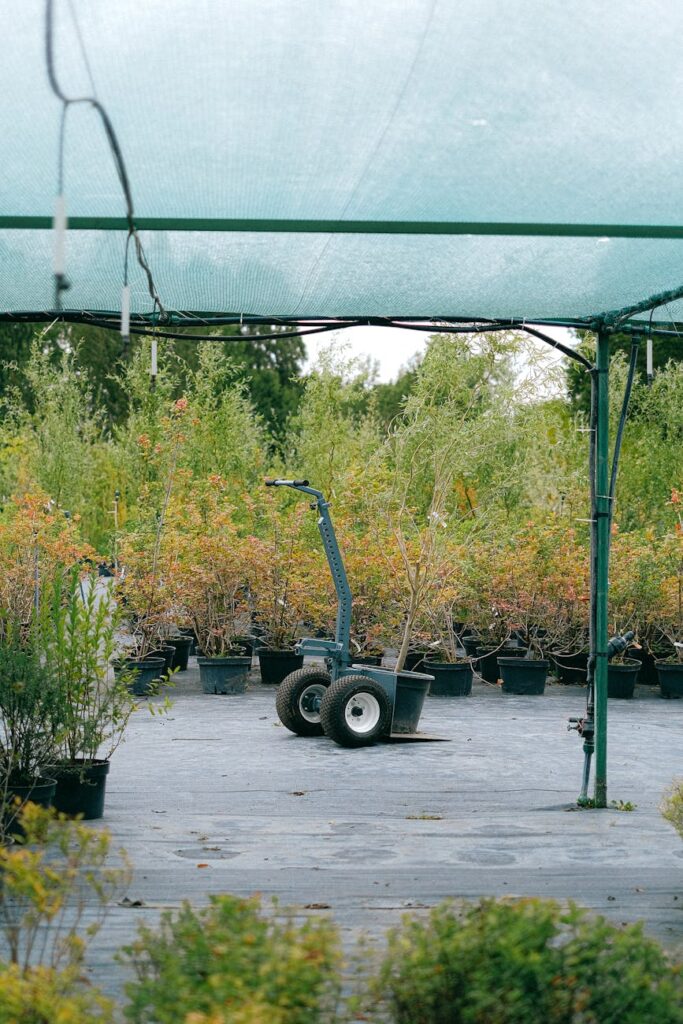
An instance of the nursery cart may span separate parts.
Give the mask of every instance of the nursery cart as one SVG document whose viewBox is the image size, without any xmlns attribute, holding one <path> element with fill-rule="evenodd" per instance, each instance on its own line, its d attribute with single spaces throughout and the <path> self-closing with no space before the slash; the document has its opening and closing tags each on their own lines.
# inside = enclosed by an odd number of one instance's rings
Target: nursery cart
<svg viewBox="0 0 683 1024">
<path fill-rule="evenodd" d="M 396 672 L 378 667 L 353 664 L 350 649 L 352 596 L 329 511 L 329 505 L 321 492 L 310 487 L 307 480 L 276 480 L 266 480 L 266 486 L 287 486 L 310 495 L 315 499 L 310 508 L 318 512 L 318 525 L 338 598 L 335 640 L 305 638 L 297 644 L 297 653 L 323 657 L 327 668 L 306 666 L 292 673 L 283 680 L 277 691 L 276 706 L 281 722 L 291 731 L 300 736 L 326 735 L 345 748 L 365 746 L 380 738 L 399 739 L 428 739 L 416 732 L 423 705 L 433 677 L 423 673 L 402 671 Z"/>
</svg>

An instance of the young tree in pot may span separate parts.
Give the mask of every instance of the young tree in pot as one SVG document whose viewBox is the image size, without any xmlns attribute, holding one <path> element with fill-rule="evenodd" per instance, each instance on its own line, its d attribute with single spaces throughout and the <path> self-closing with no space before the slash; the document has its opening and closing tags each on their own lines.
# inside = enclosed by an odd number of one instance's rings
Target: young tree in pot
<svg viewBox="0 0 683 1024">
<path fill-rule="evenodd" d="M 174 575 L 175 600 L 192 624 L 202 653 L 197 659 L 202 687 L 205 693 L 230 693 L 245 692 L 251 662 L 239 642 L 249 622 L 249 588 L 251 544 L 249 539 L 240 535 L 231 506 L 222 499 L 219 482 L 212 486 L 211 482 L 202 495 L 184 502 L 176 540 L 177 564 Z"/>
<path fill-rule="evenodd" d="M 493 541 L 485 535 L 474 539 L 467 546 L 467 553 L 461 567 L 462 571 L 459 582 L 461 614 L 474 631 L 477 638 L 476 653 L 472 658 L 472 664 L 486 682 L 497 684 L 499 673 L 497 660 L 499 655 L 512 649 L 511 630 L 507 619 L 501 615 L 498 605 L 498 594 L 493 585 L 492 567 L 498 556 L 499 549 Z M 525 653 L 519 647 L 519 654 Z"/>
<path fill-rule="evenodd" d="M 153 689 L 153 679 L 170 674 L 174 651 L 166 642 L 174 630 L 173 574 L 177 559 L 173 543 L 173 533 L 169 537 L 168 520 L 179 485 L 187 475 L 180 467 L 186 436 L 187 399 L 181 398 L 162 410 L 159 399 L 153 396 L 153 415 L 141 421 L 146 427 L 145 432 L 138 435 L 134 444 L 129 436 L 129 457 L 139 460 L 142 479 L 131 523 L 119 542 L 119 562 L 122 567 L 117 592 L 130 618 L 130 643 L 125 664 L 137 673 L 135 688 L 139 696 Z M 168 380 L 164 381 L 164 403 L 168 401 Z"/>
<path fill-rule="evenodd" d="M 472 659 L 465 654 L 455 627 L 457 616 L 461 614 L 463 594 L 461 583 L 461 566 L 464 560 L 464 552 L 460 545 L 452 545 L 448 562 L 444 565 L 426 602 L 425 617 L 431 635 L 435 642 L 429 655 L 424 661 L 425 671 L 435 676 L 429 692 L 431 696 L 470 696 L 472 687 Z"/>
<path fill-rule="evenodd" d="M 48 773 L 58 781 L 53 805 L 59 810 L 70 815 L 79 815 L 88 820 L 102 817 L 110 758 L 120 743 L 129 720 L 137 705 L 131 691 L 132 673 L 121 672 L 112 676 L 109 663 L 115 652 L 120 616 L 115 606 L 109 581 L 91 577 L 82 579 L 73 571 L 65 582 L 58 576 L 44 595 L 38 620 L 38 640 L 44 666 L 45 679 L 54 697 L 54 719 L 52 729 L 55 749 Z"/>
<path fill-rule="evenodd" d="M 42 664 L 33 636 L 23 639 L 12 625 L 5 621 L 4 634 L 0 640 L 0 799 L 1 805 L 0 834 L 21 832 L 17 814 L 26 799 L 49 806 L 54 796 L 57 781 L 48 775 L 47 768 L 54 760 L 56 747 L 54 728 L 60 709 L 60 703 Z"/>
<path fill-rule="evenodd" d="M 502 690 L 506 693 L 543 694 L 549 663 L 544 656 L 545 652 L 556 647 L 566 633 L 565 594 L 571 591 L 571 581 L 567 579 L 562 547 L 554 520 L 539 523 L 533 522 L 524 527 L 515 538 L 497 550 L 491 576 L 491 585 L 496 596 L 496 609 L 503 621 L 507 623 L 508 631 L 517 635 L 527 651 L 523 659 L 499 656 L 498 661 L 503 681 Z"/>
<path fill-rule="evenodd" d="M 644 631 L 662 606 L 662 571 L 660 561 L 662 549 L 653 532 L 649 531 L 620 534 L 615 525 L 611 545 L 612 550 L 609 599 L 610 635 L 620 635 L 631 630 L 638 636 Z M 641 664 L 641 660 L 632 656 L 632 648 L 639 649 L 635 640 L 629 649 L 610 661 L 608 669 L 608 695 L 614 698 L 631 699 L 634 695 Z"/>
</svg>

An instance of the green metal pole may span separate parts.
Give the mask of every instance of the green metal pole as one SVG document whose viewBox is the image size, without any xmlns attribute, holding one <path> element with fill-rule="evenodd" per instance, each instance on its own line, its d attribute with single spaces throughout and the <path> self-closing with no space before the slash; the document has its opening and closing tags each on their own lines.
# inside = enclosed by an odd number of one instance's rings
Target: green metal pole
<svg viewBox="0 0 683 1024">
<path fill-rule="evenodd" d="M 610 508 L 609 493 L 609 335 L 605 327 L 600 327 L 597 337 L 597 382 L 596 467 L 596 497 L 595 514 L 597 518 L 595 565 L 596 578 L 595 641 L 596 652 L 595 675 L 595 806 L 601 808 L 607 807 L 607 700 L 608 592 Z"/>
</svg>

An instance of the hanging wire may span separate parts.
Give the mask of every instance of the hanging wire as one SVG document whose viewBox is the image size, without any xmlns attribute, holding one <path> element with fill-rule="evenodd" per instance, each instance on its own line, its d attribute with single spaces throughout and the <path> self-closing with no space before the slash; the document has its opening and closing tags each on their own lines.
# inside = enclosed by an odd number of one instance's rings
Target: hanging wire
<svg viewBox="0 0 683 1024">
<path fill-rule="evenodd" d="M 118 139 L 112 123 L 106 110 L 97 97 L 91 69 L 86 55 L 86 66 L 93 92 L 92 96 L 74 97 L 68 96 L 61 88 L 55 68 L 54 35 L 54 0 L 46 0 L 45 41 L 45 49 L 48 80 L 53 92 L 63 105 L 60 139 L 59 166 L 58 172 L 59 196 L 63 196 L 64 162 L 64 139 L 67 109 L 72 105 L 88 104 L 94 108 L 100 117 L 113 158 L 115 167 L 124 196 L 129 233 L 134 242 L 137 261 L 145 274 L 149 293 L 155 306 L 160 312 L 160 319 L 166 321 L 167 315 L 156 288 L 151 270 L 134 222 L 134 207 L 131 188 L 124 159 Z M 81 51 L 85 55 L 85 48 L 73 5 L 69 2 L 71 15 L 75 25 Z M 58 293 L 65 287 L 65 281 L 63 273 L 59 282 L 59 275 L 55 272 Z"/>
</svg>

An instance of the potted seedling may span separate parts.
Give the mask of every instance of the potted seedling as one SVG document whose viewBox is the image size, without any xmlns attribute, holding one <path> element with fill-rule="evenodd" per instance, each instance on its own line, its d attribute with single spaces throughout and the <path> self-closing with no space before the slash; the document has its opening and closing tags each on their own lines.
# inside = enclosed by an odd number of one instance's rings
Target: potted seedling
<svg viewBox="0 0 683 1024">
<path fill-rule="evenodd" d="M 21 832 L 17 814 L 27 800 L 49 807 L 54 797 L 57 781 L 45 770 L 55 759 L 56 746 L 54 728 L 60 712 L 60 703 L 41 662 L 40 654 L 33 635 L 25 637 L 5 619 L 3 634 L 0 640 L 0 799 L 2 803 L 2 831 L 12 834 Z"/>
<path fill-rule="evenodd" d="M 47 589 L 38 616 L 39 645 L 44 666 L 44 678 L 53 696 L 53 725 L 54 755 L 48 773 L 58 781 L 53 806 L 70 815 L 79 815 L 88 820 L 102 817 L 110 758 L 120 743 L 131 715 L 137 707 L 131 688 L 131 675 L 125 671 L 113 674 L 109 666 L 115 650 L 120 617 L 113 600 L 110 580 L 91 577 L 81 578 L 75 570 L 64 580 L 59 575 Z"/>
<path fill-rule="evenodd" d="M 463 552 L 454 550 L 452 563 L 442 571 L 426 604 L 425 615 L 435 642 L 430 653 L 424 662 L 426 672 L 435 677 L 430 689 L 430 696 L 470 696 L 472 688 L 472 661 L 462 648 L 456 626 L 456 616 L 461 608 L 462 596 L 459 567 L 462 562 Z"/>
<path fill-rule="evenodd" d="M 201 516 L 196 520 L 192 505 L 186 509 L 189 524 L 195 522 L 196 530 L 189 529 L 179 543 L 179 563 L 176 575 L 176 594 L 195 632 L 201 654 L 197 659 L 202 687 L 205 693 L 223 694 L 245 692 L 251 662 L 240 642 L 249 619 L 249 578 L 251 549 L 250 538 L 241 537 L 232 515 L 232 510 L 214 501 L 209 519 Z"/>
</svg>

